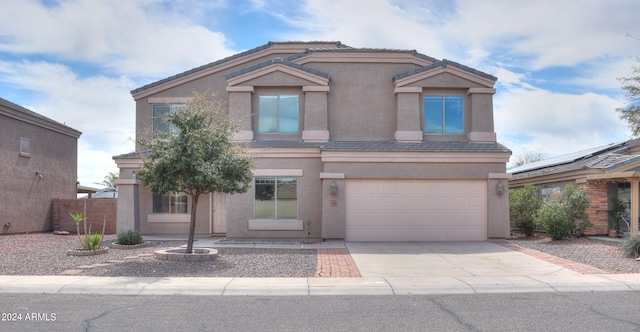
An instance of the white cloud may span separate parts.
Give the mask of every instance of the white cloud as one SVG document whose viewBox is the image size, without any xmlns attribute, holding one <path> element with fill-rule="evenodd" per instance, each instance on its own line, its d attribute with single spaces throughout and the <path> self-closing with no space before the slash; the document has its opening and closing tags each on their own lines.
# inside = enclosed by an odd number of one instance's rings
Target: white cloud
<svg viewBox="0 0 640 332">
<path fill-rule="evenodd" d="M 636 14 L 640 8 L 640 3 L 625 0 L 576 2 L 568 1 L 541 0 L 528 2 L 518 1 L 459 1 L 458 15 L 448 23 L 444 30 L 454 36 L 458 42 L 469 44 L 469 48 L 483 48 L 495 57 L 502 58 L 516 57 L 523 61 L 522 65 L 536 69 L 552 66 L 574 66 L 586 61 L 608 57 L 625 57 L 637 50 L 640 45 L 634 45 L 626 36 L 634 26 L 628 24 L 637 20 Z M 620 50 L 626 50 L 625 54 L 621 54 Z M 505 52 L 505 54 L 496 54 L 496 52 Z"/>
<path fill-rule="evenodd" d="M 532 90 L 518 88 L 505 90 L 494 97 L 495 125 L 499 140 L 513 151 L 514 155 L 530 152 L 541 153 L 546 157 L 564 154 L 606 144 L 623 141 L 630 138 L 630 133 L 625 124 L 618 117 L 615 108 L 621 105 L 621 101 L 602 94 L 588 93 L 577 95 L 562 94 L 539 89 Z"/>
<path fill-rule="evenodd" d="M 100 1 L 86 0 L 60 1 L 59 5 L 47 6 L 36 0 L 10 1 L 0 1 L 0 51 L 22 54 L 55 54 L 62 60 L 68 60 L 89 63 L 109 69 L 120 74 L 137 73 L 135 74 L 166 75 L 184 71 L 235 53 L 226 47 L 227 42 L 224 34 L 208 30 L 187 14 L 195 13 L 197 8 L 203 9 L 199 2 L 194 4 L 183 4 L 185 9 L 194 6 L 192 11 L 177 11 L 162 2 L 149 0 L 127 1 Z M 216 16 L 211 16 L 207 20 L 213 20 Z"/>
<path fill-rule="evenodd" d="M 438 31 L 420 21 L 426 17 L 437 18 L 437 15 L 425 16 L 417 15 L 419 11 L 429 11 L 424 7 L 414 7 L 398 6 L 382 0 L 355 0 L 351 1 L 329 0 L 309 0 L 299 7 L 297 12 L 284 15 L 277 9 L 267 7 L 262 9 L 270 11 L 272 15 L 282 18 L 296 30 L 287 32 L 283 39 L 298 40 L 323 40 L 340 41 L 350 46 L 410 49 L 418 49 L 430 56 L 441 57 L 446 54 L 442 38 L 438 35 Z"/>
</svg>

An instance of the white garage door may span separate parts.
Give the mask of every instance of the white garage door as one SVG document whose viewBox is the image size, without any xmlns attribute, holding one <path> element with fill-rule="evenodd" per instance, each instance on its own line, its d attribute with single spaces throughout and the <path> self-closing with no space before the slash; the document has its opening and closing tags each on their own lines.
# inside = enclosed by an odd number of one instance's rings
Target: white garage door
<svg viewBox="0 0 640 332">
<path fill-rule="evenodd" d="M 486 181 L 477 180 L 347 180 L 345 189 L 346 241 L 486 241 L 487 217 Z"/>
</svg>

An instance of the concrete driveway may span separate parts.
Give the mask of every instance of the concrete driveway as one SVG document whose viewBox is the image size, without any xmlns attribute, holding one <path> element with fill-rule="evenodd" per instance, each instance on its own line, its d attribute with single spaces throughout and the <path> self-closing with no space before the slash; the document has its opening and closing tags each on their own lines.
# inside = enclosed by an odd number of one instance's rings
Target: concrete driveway
<svg viewBox="0 0 640 332">
<path fill-rule="evenodd" d="M 412 277 L 444 277 L 462 279 L 469 277 L 486 277 L 490 278 L 524 276 L 528 277 L 543 276 L 561 276 L 580 275 L 580 273 L 565 268 L 519 252 L 514 251 L 490 242 L 348 242 L 346 245 L 362 277 L 381 277 L 385 278 Z"/>
</svg>

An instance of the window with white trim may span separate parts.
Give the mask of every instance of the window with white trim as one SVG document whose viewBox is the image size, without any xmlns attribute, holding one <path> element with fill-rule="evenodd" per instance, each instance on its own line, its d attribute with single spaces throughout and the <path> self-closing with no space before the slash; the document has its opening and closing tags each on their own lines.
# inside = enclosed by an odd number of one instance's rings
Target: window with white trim
<svg viewBox="0 0 640 332">
<path fill-rule="evenodd" d="M 464 134 L 464 109 L 462 96 L 442 96 L 424 95 L 424 132 L 427 134 L 453 135 L 460 134 Z"/>
<path fill-rule="evenodd" d="M 184 193 L 173 192 L 169 192 L 162 195 L 153 194 L 153 213 L 183 214 L 188 213 L 188 196 Z"/>
<path fill-rule="evenodd" d="M 288 94 L 266 94 L 258 96 L 258 133 L 283 133 L 287 134 L 299 132 L 299 100 L 298 95 Z"/>
<path fill-rule="evenodd" d="M 255 192 L 254 201 L 255 206 L 254 211 L 256 219 L 297 219 L 297 213 L 298 209 L 297 202 L 297 178 L 293 177 L 256 177 L 254 180 L 254 188 Z"/>
</svg>

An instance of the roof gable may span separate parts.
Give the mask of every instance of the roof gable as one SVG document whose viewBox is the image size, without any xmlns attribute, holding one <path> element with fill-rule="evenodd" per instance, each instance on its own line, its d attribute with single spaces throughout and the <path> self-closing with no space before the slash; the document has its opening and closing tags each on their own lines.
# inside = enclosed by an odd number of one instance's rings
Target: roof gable
<svg viewBox="0 0 640 332">
<path fill-rule="evenodd" d="M 444 59 L 444 60 L 435 62 L 429 65 L 410 71 L 398 74 L 394 78 L 397 87 L 401 87 L 405 86 L 446 73 L 488 87 L 492 87 L 497 79 L 496 77 L 452 61 Z"/>
<path fill-rule="evenodd" d="M 0 98 L 0 115 L 6 116 L 17 120 L 60 133 L 77 138 L 81 135 L 81 132 L 37 113 L 2 98 Z"/>
<path fill-rule="evenodd" d="M 290 42 L 270 42 L 264 45 L 230 56 L 220 60 L 203 65 L 149 84 L 140 87 L 131 91 L 134 99 L 142 98 L 158 92 L 181 84 L 199 78 L 254 60 L 273 54 L 296 54 L 301 52 L 310 47 L 334 47 L 338 48 L 347 46 L 338 41 L 322 42 L 324 41 L 316 41 L 304 42 L 292 41 Z"/>
<path fill-rule="evenodd" d="M 330 75 L 326 73 L 301 65 L 292 62 L 286 59 L 276 58 L 241 70 L 224 76 L 227 80 L 229 86 L 237 85 L 277 72 L 296 77 L 303 80 L 316 85 L 327 85 L 330 79 Z"/>
</svg>

